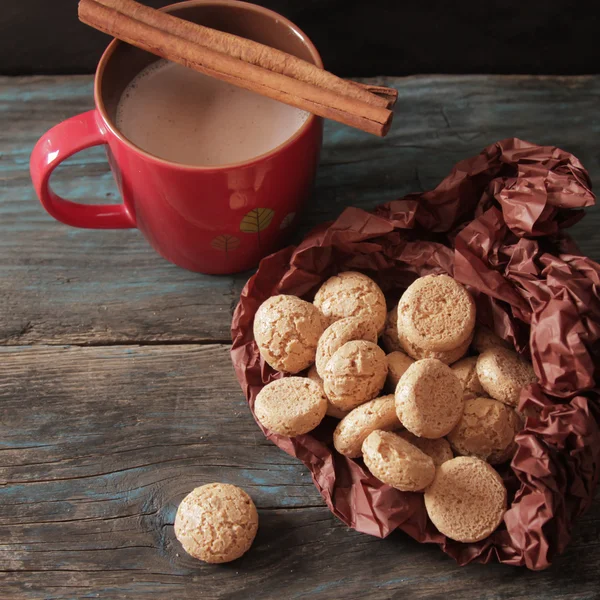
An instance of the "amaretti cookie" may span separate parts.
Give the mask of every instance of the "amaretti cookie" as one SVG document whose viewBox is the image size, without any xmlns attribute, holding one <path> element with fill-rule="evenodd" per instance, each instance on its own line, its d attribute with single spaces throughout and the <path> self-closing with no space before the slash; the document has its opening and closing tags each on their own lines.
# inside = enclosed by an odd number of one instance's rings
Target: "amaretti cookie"
<svg viewBox="0 0 600 600">
<path fill-rule="evenodd" d="M 332 324 L 324 331 L 319 340 L 317 347 L 315 363 L 317 372 L 322 376 L 329 360 L 337 350 L 349 341 L 360 340 L 365 340 L 373 343 L 377 343 L 378 334 L 377 329 L 373 320 L 359 317 L 349 317 L 337 321 Z"/>
<path fill-rule="evenodd" d="M 373 343 L 362 340 L 348 342 L 336 351 L 327 364 L 323 378 L 325 394 L 333 405 L 343 410 L 350 410 L 377 396 L 383 387 L 387 376 L 387 363 L 384 351 Z"/>
<path fill-rule="evenodd" d="M 435 474 L 435 467 L 432 459 L 416 447 L 394 433 L 377 430 L 369 434 L 362 444 L 363 459 L 370 472 L 382 482 L 402 491 L 420 491 L 427 487 L 433 479 Z"/>
<path fill-rule="evenodd" d="M 362 443 L 373 430 L 393 430 L 402 427 L 396 415 L 394 394 L 373 399 L 355 408 L 342 419 L 334 431 L 333 440 L 336 450 L 342 454 L 351 458 L 359 457 L 362 452 Z"/>
<path fill-rule="evenodd" d="M 518 356 L 514 351 L 499 347 L 493 347 L 480 354 L 477 361 L 477 373 L 480 383 L 487 394 L 493 398 L 514 407 L 518 406 L 521 391 L 524 387 L 538 380 L 530 363 Z"/>
<path fill-rule="evenodd" d="M 327 399 L 327 406 L 326 415 L 331 416 L 338 419 L 341 419 L 347 415 L 349 411 L 344 411 L 336 407 Z M 316 365 L 312 365 L 308 371 L 307 377 L 313 381 L 318 384 L 325 396 L 323 380 L 316 370 Z"/>
<path fill-rule="evenodd" d="M 465 343 L 473 332 L 475 324 L 475 304 L 467 289 L 448 275 L 429 275 L 418 279 L 409 286 L 400 300 L 398 307 L 398 325 L 411 343 L 420 348 L 436 352 L 453 350 Z"/>
<path fill-rule="evenodd" d="M 426 509 L 429 517 L 437 529 L 449 538 L 463 543 L 473 543 L 484 539 L 494 532 L 501 522 L 506 511 L 507 499 L 507 492 L 500 475 L 486 462 L 474 457 L 458 457 L 443 463 L 437 468 L 433 482 L 426 490 L 424 496 Z"/>
<path fill-rule="evenodd" d="M 258 530 L 258 513 L 252 500 L 245 491 L 233 485 L 217 483 L 213 483 L 196 488 L 182 500 L 177 511 L 174 525 L 175 535 L 187 553 L 197 559 L 210 563 L 225 563 L 241 557 L 251 546 Z"/>
<path fill-rule="evenodd" d="M 521 420 L 512 408 L 501 402 L 488 398 L 477 397 L 466 399 L 464 411 L 460 421 L 447 437 L 453 448 L 460 455 L 474 456 L 493 464 L 499 464 L 511 458 L 516 448 L 514 441 L 515 435 L 521 427 Z"/>
<path fill-rule="evenodd" d="M 477 357 L 468 357 L 460 360 L 452 365 L 452 369 L 454 373 L 459 379 L 463 386 L 464 392 L 466 396 L 480 396 L 485 395 L 485 392 L 479 381 L 476 368 L 477 362 Z"/>
<path fill-rule="evenodd" d="M 443 437 L 451 431 L 461 418 L 464 406 L 462 385 L 459 380 L 449 367 L 437 359 L 425 359 L 416 362 L 408 368 L 400 380 L 395 392 L 396 409 L 398 418 L 405 428 L 418 437 L 433 438 Z"/>
<path fill-rule="evenodd" d="M 307 433 L 315 428 L 325 416 L 327 407 L 327 400 L 321 388 L 313 381 L 305 377 L 287 377 L 270 382 L 260 391 L 255 400 L 254 410 L 257 420 L 267 429 L 275 433 L 291 437 Z"/>
<path fill-rule="evenodd" d="M 408 430 L 404 429 L 397 432 L 398 435 L 413 445 L 432 458 L 433 462 L 436 467 L 447 461 L 452 459 L 454 456 L 449 442 L 444 438 L 430 439 L 418 437 L 408 431 Z"/>
<path fill-rule="evenodd" d="M 384 349 L 389 353 L 397 351 L 402 351 L 403 349 L 398 338 L 398 330 L 397 326 L 398 316 L 397 304 L 387 314 L 383 331 L 381 334 L 381 343 Z"/>
<path fill-rule="evenodd" d="M 349 271 L 340 273 L 324 282 L 316 294 L 314 300 L 314 304 L 331 323 L 347 317 L 359 317 L 373 321 L 378 333 L 383 330 L 387 312 L 385 297 L 379 286 L 373 280 L 359 272 Z"/>
<path fill-rule="evenodd" d="M 400 379 L 409 366 L 413 364 L 414 360 L 402 352 L 396 351 L 387 355 L 386 358 L 388 365 L 387 386 L 390 392 L 394 392 L 397 385 Z"/>
<path fill-rule="evenodd" d="M 510 343 L 501 338 L 487 327 L 482 325 L 476 325 L 472 345 L 477 352 L 482 353 L 491 348 L 500 347 L 511 349 L 512 347 Z"/>
<path fill-rule="evenodd" d="M 462 344 L 453 350 L 445 351 L 433 351 L 418 347 L 409 340 L 402 329 L 399 324 L 397 332 L 399 343 L 403 351 L 408 355 L 415 360 L 420 360 L 429 358 L 438 360 L 448 365 L 452 364 L 462 358 L 467 352 L 471 343 L 471 336 Z"/>
<path fill-rule="evenodd" d="M 255 340 L 261 355 L 266 362 L 276 370 L 295 374 L 307 368 L 314 362 L 318 342 L 326 326 L 325 320 L 320 312 L 313 304 L 306 302 L 295 296 L 285 295 L 278 295 L 265 300 L 256 313 L 253 327 Z"/>
</svg>

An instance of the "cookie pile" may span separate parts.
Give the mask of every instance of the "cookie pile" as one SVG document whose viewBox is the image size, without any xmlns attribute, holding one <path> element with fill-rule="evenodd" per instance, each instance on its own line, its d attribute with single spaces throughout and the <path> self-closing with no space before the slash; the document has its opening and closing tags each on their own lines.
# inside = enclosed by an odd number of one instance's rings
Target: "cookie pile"
<svg viewBox="0 0 600 600">
<path fill-rule="evenodd" d="M 491 331 L 476 325 L 476 305 L 466 288 L 447 275 L 430 275 L 417 279 L 404 293 L 397 306 L 387 313 L 385 295 L 374 281 L 359 272 L 345 272 L 328 279 L 316 293 L 313 304 L 289 295 L 272 296 L 259 307 L 254 320 L 254 336 L 262 358 L 276 370 L 291 375 L 267 384 L 256 397 L 254 409 L 257 420 L 271 432 L 291 437 L 309 433 L 326 415 L 340 420 L 332 436 L 336 451 L 351 459 L 360 459 L 378 480 L 402 491 L 423 492 L 429 518 L 441 533 L 456 541 L 473 542 L 486 538 L 498 527 L 506 509 L 506 488 L 493 466 L 510 460 L 516 450 L 515 436 L 522 426 L 522 418 L 517 410 L 521 389 L 536 380 L 532 367 Z M 467 356 L 470 348 L 479 355 Z"/>
</svg>

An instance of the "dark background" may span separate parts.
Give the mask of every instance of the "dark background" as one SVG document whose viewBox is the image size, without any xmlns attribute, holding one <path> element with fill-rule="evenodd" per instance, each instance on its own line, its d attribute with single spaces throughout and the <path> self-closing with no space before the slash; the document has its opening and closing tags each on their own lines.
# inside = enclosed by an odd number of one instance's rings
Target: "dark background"
<svg viewBox="0 0 600 600">
<path fill-rule="evenodd" d="M 292 20 L 311 37 L 320 51 L 328 69 L 342 76 L 403 75 L 419 73 L 474 73 L 579 74 L 596 73 L 600 64 L 600 31 L 598 2 L 547 0 L 540 2 L 521 0 L 487 1 L 481 0 L 428 1 L 386 0 L 255 0 L 255 2 L 276 10 Z M 77 17 L 77 0 L 0 0 L 0 74 L 88 73 L 93 71 L 108 38 L 79 23 Z M 146 4 L 157 7 L 172 3 L 172 0 L 144 0 Z"/>
</svg>

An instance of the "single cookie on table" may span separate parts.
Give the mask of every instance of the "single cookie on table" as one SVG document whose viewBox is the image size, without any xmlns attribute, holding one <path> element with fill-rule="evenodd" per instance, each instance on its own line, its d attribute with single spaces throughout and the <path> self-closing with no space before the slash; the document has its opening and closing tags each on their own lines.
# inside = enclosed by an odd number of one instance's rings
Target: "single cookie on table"
<svg viewBox="0 0 600 600">
<path fill-rule="evenodd" d="M 421 348 L 411 342 L 406 336 L 403 330 L 399 323 L 397 331 L 398 339 L 402 349 L 405 353 L 415 360 L 420 360 L 429 358 L 438 360 L 447 365 L 453 364 L 464 356 L 467 352 L 471 343 L 471 336 L 462 344 L 453 350 L 447 351 L 432 351 Z"/>
<path fill-rule="evenodd" d="M 337 321 L 332 324 L 324 331 L 319 340 L 317 347 L 315 363 L 317 371 L 322 377 L 326 366 L 330 359 L 337 350 L 349 341 L 359 340 L 363 340 L 376 343 L 378 338 L 377 329 L 373 320 L 359 317 L 349 317 Z"/>
<path fill-rule="evenodd" d="M 431 483 L 435 474 L 435 467 L 432 458 L 398 435 L 392 432 L 376 430 L 367 436 L 362 445 L 363 460 L 370 472 L 382 482 L 402 491 L 421 491 Z"/>
<path fill-rule="evenodd" d="M 383 293 L 379 287 L 373 280 L 359 272 L 349 271 L 340 273 L 328 279 L 317 292 L 314 299 L 314 304 L 323 314 L 330 324 L 338 320 L 349 317 L 358 317 L 373 321 L 378 333 L 383 330 L 387 311 L 385 298 Z"/>
<path fill-rule="evenodd" d="M 387 375 L 387 363 L 384 351 L 373 343 L 362 340 L 348 342 L 336 351 L 327 364 L 323 378 L 325 394 L 333 405 L 343 410 L 351 410 L 363 403 L 376 397 L 384 386 Z"/>
<path fill-rule="evenodd" d="M 497 335 L 487 327 L 482 325 L 476 325 L 472 345 L 477 352 L 482 353 L 489 349 L 497 347 L 504 347 L 502 348 L 512 349 L 512 345 Z"/>
<path fill-rule="evenodd" d="M 355 458 L 361 456 L 363 442 L 370 433 L 375 430 L 382 430 L 386 431 L 398 429 L 401 425 L 397 417 L 395 407 L 395 400 L 393 394 L 373 399 L 355 408 L 342 419 L 335 429 L 333 436 L 334 445 L 337 451 L 350 458 Z"/>
<path fill-rule="evenodd" d="M 415 280 L 404 293 L 398 305 L 398 325 L 411 343 L 422 349 L 439 352 L 448 352 L 464 344 L 473 334 L 475 323 L 475 304 L 467 289 L 448 275 L 429 275 Z"/>
<path fill-rule="evenodd" d="M 319 385 L 306 377 L 287 377 L 270 382 L 260 391 L 256 398 L 254 406 L 254 412 L 257 419 L 266 429 L 278 434 L 291 437 L 307 433 L 317 427 L 326 414 L 327 404 L 327 399 Z"/>
<path fill-rule="evenodd" d="M 447 461 L 452 459 L 454 456 L 449 442 L 444 438 L 430 439 L 418 437 L 406 430 L 396 432 L 398 435 L 413 445 L 432 458 L 433 462 L 436 467 Z"/>
<path fill-rule="evenodd" d="M 449 433 L 456 425 L 463 414 L 464 404 L 462 384 L 449 367 L 437 359 L 425 359 L 416 362 L 408 368 L 400 380 L 395 392 L 395 397 L 397 416 L 404 427 L 416 436 L 433 439 L 442 437 Z"/>
<path fill-rule="evenodd" d="M 514 439 L 517 432 L 521 429 L 522 423 L 515 410 L 503 403 L 490 398 L 477 397 L 466 399 L 464 411 L 460 421 L 456 426 L 446 437 L 457 454 L 476 457 L 493 464 L 501 464 L 511 458 L 517 448 Z"/>
<path fill-rule="evenodd" d="M 210 563 L 223 563 L 232 561 L 242 556 L 251 546 L 258 530 L 258 513 L 252 500 L 245 491 L 233 485 L 217 483 L 212 483 L 196 488 L 183 499 L 177 510 L 174 526 L 175 535 L 187 553 L 197 559 Z"/>
<path fill-rule="evenodd" d="M 400 379 L 410 365 L 414 364 L 414 360 L 401 351 L 396 351 L 387 355 L 386 358 L 388 365 L 387 388 L 393 393 Z"/>
<path fill-rule="evenodd" d="M 481 396 L 485 395 L 485 392 L 479 381 L 476 368 L 477 362 L 477 357 L 474 356 L 461 359 L 452 365 L 451 367 L 454 373 L 459 379 L 463 386 L 464 392 L 466 396 Z"/>
<path fill-rule="evenodd" d="M 514 351 L 498 347 L 493 347 L 480 354 L 477 361 L 477 373 L 480 383 L 487 394 L 493 398 L 514 407 L 518 406 L 521 390 L 528 385 L 537 381 L 535 373 L 531 364 L 517 355 Z"/>
<path fill-rule="evenodd" d="M 266 362 L 276 370 L 295 374 L 307 368 L 314 362 L 318 342 L 326 326 L 325 320 L 320 312 L 314 305 L 295 296 L 285 295 L 278 295 L 269 298 L 260 306 L 255 316 L 253 327 L 255 340 L 261 355 Z"/>
<path fill-rule="evenodd" d="M 327 406 L 326 415 L 331 416 L 338 419 L 343 419 L 347 415 L 349 411 L 344 411 L 336 407 L 327 399 Z M 307 373 L 307 377 L 313 381 L 318 384 L 324 395 L 325 395 L 324 389 L 324 385 L 323 380 L 316 370 L 316 365 L 312 365 Z"/>
<path fill-rule="evenodd" d="M 443 463 L 437 468 L 434 479 L 425 492 L 425 505 L 429 517 L 438 531 L 453 540 L 466 543 L 473 543 L 484 539 L 494 532 L 501 523 L 507 508 L 507 492 L 500 475 L 486 462 L 474 457 L 458 457 Z"/>
<path fill-rule="evenodd" d="M 398 315 L 397 303 L 387 314 L 383 332 L 381 334 L 381 342 L 386 352 L 391 353 L 397 351 L 404 351 L 398 337 L 398 329 L 397 325 Z"/>
</svg>

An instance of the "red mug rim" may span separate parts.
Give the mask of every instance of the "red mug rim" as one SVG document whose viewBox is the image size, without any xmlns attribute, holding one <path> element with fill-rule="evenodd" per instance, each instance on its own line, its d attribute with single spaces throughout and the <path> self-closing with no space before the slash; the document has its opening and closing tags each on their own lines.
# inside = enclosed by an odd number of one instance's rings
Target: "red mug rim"
<svg viewBox="0 0 600 600">
<path fill-rule="evenodd" d="M 294 134 L 279 145 L 265 153 L 244 161 L 213 166 L 192 165 L 170 161 L 151 154 L 134 144 L 123 135 L 108 116 L 101 94 L 102 80 L 106 66 L 118 45 L 124 43 L 114 38 L 108 46 L 101 57 L 96 72 L 94 83 L 94 93 L 96 108 L 100 114 L 106 126 L 114 136 L 127 146 L 150 161 L 166 166 L 195 171 L 226 171 L 234 168 L 250 166 L 276 155 L 300 137 L 315 121 L 317 117 L 311 113 L 303 124 Z M 282 22 L 300 38 L 310 52 L 316 66 L 323 68 L 322 60 L 318 51 L 310 39 L 304 32 L 288 19 L 274 11 L 252 3 L 235 0 L 187 0 L 158 9 L 170 12 L 181 7 L 202 5 L 225 6 L 237 6 L 247 10 L 262 13 L 269 16 L 274 20 Z"/>
</svg>

